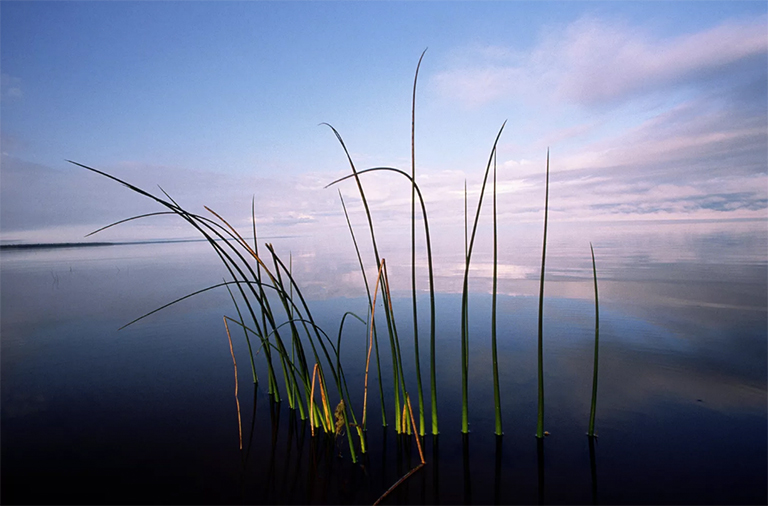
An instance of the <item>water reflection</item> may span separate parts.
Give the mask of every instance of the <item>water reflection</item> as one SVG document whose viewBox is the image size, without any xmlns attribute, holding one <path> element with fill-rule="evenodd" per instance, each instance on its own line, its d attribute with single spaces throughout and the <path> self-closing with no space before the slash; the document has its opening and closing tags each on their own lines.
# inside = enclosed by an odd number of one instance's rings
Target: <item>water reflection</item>
<svg viewBox="0 0 768 506">
<path fill-rule="evenodd" d="M 603 503 L 684 502 L 765 503 L 768 451 L 766 392 L 766 266 L 763 230 L 736 252 L 733 243 L 755 228 L 743 225 L 669 239 L 670 226 L 644 243 L 612 228 L 613 242 L 595 241 L 601 267 L 601 359 L 598 428 L 601 435 L 599 497 L 595 440 L 582 444 L 589 410 L 594 307 L 590 298 L 588 248 L 582 260 L 578 244 L 554 246 L 545 304 L 547 426 L 555 435 L 544 441 L 534 443 L 536 299 L 529 297 L 527 271 L 509 268 L 501 286 L 518 296 L 499 297 L 499 346 L 505 437 L 494 436 L 488 324 L 490 305 L 482 276 L 472 279 L 470 358 L 471 435 L 460 436 L 457 371 L 459 296 L 438 293 L 438 374 L 441 436 L 424 438 L 428 464 L 396 490 L 387 501 L 407 503 Z M 418 462 L 412 438 L 401 437 L 372 422 L 367 430 L 369 452 L 352 465 L 346 446 L 324 436 L 310 437 L 308 425 L 284 404 L 271 402 L 263 390 L 240 394 L 246 440 L 239 453 L 231 388 L 231 359 L 220 316 L 233 312 L 228 294 L 212 292 L 187 301 L 119 333 L 114 330 L 135 317 L 204 285 L 219 283 L 224 272 L 205 244 L 176 244 L 5 254 L 0 259 L 2 326 L 2 501 L 59 503 L 65 493 L 74 502 L 114 502 L 115 497 L 99 495 L 89 486 L 97 479 L 127 502 L 146 502 L 147 489 L 158 502 L 371 503 Z M 298 241 L 283 248 L 293 250 L 295 277 L 308 285 L 317 322 L 333 334 L 344 311 L 366 312 L 358 268 L 322 251 L 302 256 L 312 245 Z M 354 406 L 361 406 L 365 327 L 348 325 L 344 329 L 342 359 Z M 407 385 L 415 392 L 412 352 L 403 351 Z M 665 240 L 686 249 L 677 261 L 659 249 Z M 404 348 L 411 349 L 407 317 L 398 329 Z M 30 487 L 31 476 L 63 484 L 58 487 Z M 396 299 L 395 314 L 408 314 L 409 299 Z M 247 356 L 246 343 L 233 341 L 236 356 Z M 241 368 L 241 385 L 252 385 L 249 368 Z M 261 355 L 256 356 L 259 377 L 266 377 Z M 450 293 L 450 271 L 440 281 Z M 527 265 L 524 254 L 508 265 Z M 390 374 L 384 349 L 382 375 Z M 137 484 L 126 492 L 121 479 Z M 389 273 L 397 277 L 397 261 Z"/>
</svg>

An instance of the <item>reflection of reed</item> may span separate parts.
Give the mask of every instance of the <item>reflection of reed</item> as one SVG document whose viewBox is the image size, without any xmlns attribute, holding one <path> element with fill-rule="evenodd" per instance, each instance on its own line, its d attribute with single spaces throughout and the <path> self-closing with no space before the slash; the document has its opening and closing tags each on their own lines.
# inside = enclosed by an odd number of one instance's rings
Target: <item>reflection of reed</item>
<svg viewBox="0 0 768 506">
<path fill-rule="evenodd" d="M 596 467 L 595 450 L 595 444 L 596 438 L 590 436 L 588 439 L 589 446 L 590 468 L 591 475 L 592 493 L 592 504 L 598 505 L 597 471 Z"/>
<path fill-rule="evenodd" d="M 433 482 L 433 489 L 434 497 L 433 499 L 435 504 L 440 504 L 440 496 L 439 473 L 439 436 L 434 435 L 432 439 L 432 450 Z"/>
<path fill-rule="evenodd" d="M 495 458 L 494 481 L 494 504 L 500 504 L 501 474 L 501 470 L 503 442 L 502 436 L 496 436 L 495 441 Z"/>
<path fill-rule="evenodd" d="M 271 431 L 271 447 L 269 465 L 266 483 L 268 497 L 274 497 L 275 473 L 275 466 L 276 450 L 280 424 L 280 411 L 281 403 L 275 402 L 272 396 L 270 399 L 270 409 Z"/>
<path fill-rule="evenodd" d="M 469 433 L 462 433 L 462 445 L 463 467 L 464 489 L 464 497 L 463 504 L 472 504 L 471 480 L 470 471 L 469 446 Z"/>
<path fill-rule="evenodd" d="M 544 453 L 544 438 L 537 438 L 537 457 L 538 479 L 538 504 L 544 504 L 545 500 L 545 476 Z"/>
</svg>

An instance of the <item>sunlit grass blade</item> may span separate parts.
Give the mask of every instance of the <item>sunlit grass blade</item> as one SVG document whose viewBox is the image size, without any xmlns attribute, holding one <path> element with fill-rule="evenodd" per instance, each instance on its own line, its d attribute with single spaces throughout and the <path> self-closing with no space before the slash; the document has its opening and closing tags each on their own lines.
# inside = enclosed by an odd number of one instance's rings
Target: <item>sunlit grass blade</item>
<svg viewBox="0 0 768 506">
<path fill-rule="evenodd" d="M 385 171 L 397 173 L 411 181 L 420 203 L 425 232 L 430 298 L 430 371 L 432 418 L 432 435 L 438 435 L 438 419 L 436 369 L 435 341 L 436 337 L 436 311 L 434 274 L 430 230 L 426 206 L 419 186 L 415 183 L 410 175 L 403 170 L 391 167 L 376 167 L 358 171 L 356 175 L 361 176 L 367 173 L 378 171 Z M 326 188 L 356 176 L 348 175 L 327 184 Z M 374 332 L 374 343 L 377 347 L 376 335 Z"/>
<path fill-rule="evenodd" d="M 462 335 L 462 428 L 462 433 L 468 433 L 468 367 L 469 361 L 468 357 L 469 343 L 468 304 L 468 279 L 472 252 L 485 190 L 493 158 L 495 155 L 499 139 L 506 124 L 506 120 L 502 125 L 493 144 L 487 165 L 480 194 L 471 235 L 470 235 L 466 250 L 466 259 L 464 275 L 462 298 L 462 325 L 461 329 Z"/>
<path fill-rule="evenodd" d="M 381 260 L 375 237 L 374 226 L 369 207 L 361 181 L 351 156 L 339 132 L 331 125 L 327 123 L 321 123 L 330 128 L 339 142 L 346 156 L 349 163 L 359 191 L 366 215 L 368 221 L 372 244 L 376 261 L 376 266 L 380 264 Z M 396 362 L 396 358 L 394 354 L 394 346 L 392 346 L 393 350 L 393 380 L 395 384 L 395 423 L 396 427 L 400 427 L 400 407 L 398 395 L 398 374 Z M 395 337 L 394 338 L 393 324 L 390 313 L 385 311 L 387 322 L 387 327 L 391 344 L 394 343 Z M 382 294 L 384 304 L 387 305 L 386 295 Z"/>
<path fill-rule="evenodd" d="M 239 437 L 239 449 L 242 450 L 242 423 L 241 418 L 239 398 L 238 391 L 238 381 L 237 366 L 235 357 L 233 349 L 232 341 L 226 317 L 224 317 L 225 328 L 229 343 L 229 346 L 233 362 L 234 369 L 235 387 L 234 393 L 236 401 L 238 423 Z"/>
<path fill-rule="evenodd" d="M 588 432 L 588 436 L 592 437 L 596 437 L 594 429 L 595 423 L 596 405 L 598 385 L 598 363 L 599 341 L 599 314 L 598 287 L 594 249 L 590 242 L 592 260 L 593 274 L 595 297 L 595 341 L 594 354 L 593 377 L 593 384 Z"/>
<path fill-rule="evenodd" d="M 355 249 L 360 267 L 367 294 L 369 306 L 368 312 L 371 319 L 369 323 L 372 333 L 373 343 L 376 353 L 376 361 L 380 400 L 381 410 L 382 424 L 385 428 L 387 426 L 386 417 L 386 411 L 382 380 L 379 350 L 376 329 L 373 323 L 372 312 L 373 314 L 373 303 L 370 289 L 363 262 L 347 210 L 341 191 L 338 191 L 342 206 Z M 366 424 L 363 420 L 363 430 L 366 430 Z"/>
<path fill-rule="evenodd" d="M 240 310 L 236 300 L 231 290 L 227 284 L 225 286 L 228 292 L 238 315 L 239 321 L 243 327 L 244 332 L 244 336 L 248 347 L 251 366 L 252 374 L 254 385 L 258 385 L 258 381 L 255 364 L 253 351 L 250 339 Z"/>
<path fill-rule="evenodd" d="M 544 438 L 544 391 L 543 368 L 543 304 L 547 234 L 548 212 L 549 178 L 549 148 L 547 152 L 546 171 L 545 194 L 543 242 L 542 253 L 540 283 L 538 313 L 538 353 L 537 357 L 538 371 L 538 402 L 537 421 L 536 438 Z"/>
</svg>

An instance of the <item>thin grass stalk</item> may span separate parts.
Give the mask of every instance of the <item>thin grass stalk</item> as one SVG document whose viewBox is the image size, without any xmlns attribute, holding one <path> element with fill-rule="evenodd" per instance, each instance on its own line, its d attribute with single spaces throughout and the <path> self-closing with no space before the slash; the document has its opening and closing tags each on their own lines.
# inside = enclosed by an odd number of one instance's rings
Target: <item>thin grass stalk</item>
<svg viewBox="0 0 768 506">
<path fill-rule="evenodd" d="M 203 217 L 192 214 L 184 210 L 161 188 L 163 192 L 173 203 L 173 205 L 137 187 L 97 169 L 92 168 L 76 162 L 70 162 L 74 164 L 118 182 L 135 192 L 147 197 L 163 205 L 192 225 L 209 243 L 227 268 L 239 290 L 253 319 L 254 324 L 258 326 L 257 320 L 252 307 L 241 286 L 242 282 L 249 284 L 237 262 L 232 258 L 209 232 L 214 235 L 233 251 L 235 257 L 240 259 L 248 270 L 255 276 L 240 252 L 236 250 L 214 226 L 220 228 L 226 232 L 221 226 Z M 251 293 L 262 306 L 264 312 L 263 302 L 251 286 Z M 237 240 L 249 249 L 247 245 L 241 237 L 229 234 L 232 238 Z M 271 314 L 267 311 L 271 325 L 275 327 Z M 269 357 L 269 347 L 266 342 L 265 355 Z M 279 393 L 275 390 L 275 398 L 279 403 Z M 241 282 L 234 270 L 243 278 Z M 232 227 L 222 219 L 227 226 Z M 279 340 L 279 338 L 275 328 L 275 333 Z M 285 381 L 289 381 L 287 374 Z M 215 215 L 220 219 L 222 217 Z M 260 333 L 256 335 L 264 335 Z"/>
<path fill-rule="evenodd" d="M 364 387 L 363 410 L 361 418 L 361 422 L 364 428 L 366 426 L 367 406 L 368 380 L 371 351 L 373 347 L 374 333 L 374 327 L 376 300 L 378 293 L 378 289 L 381 278 L 384 265 L 384 261 L 383 259 L 379 266 L 375 286 L 373 298 L 373 302 L 370 321 L 369 332 L 369 342 L 368 346 L 364 382 Z"/>
<path fill-rule="evenodd" d="M 430 361 L 432 420 L 432 431 L 433 435 L 438 435 L 438 420 L 436 370 L 436 355 L 435 351 L 436 329 L 436 318 L 434 282 L 434 274 L 428 217 L 423 197 L 418 185 L 414 182 L 412 182 L 420 202 L 425 231 L 430 297 Z M 378 167 L 361 170 L 357 172 L 358 176 L 369 172 L 378 171 L 388 171 L 397 173 L 412 181 L 411 176 L 400 169 L 389 167 Z M 354 177 L 353 175 L 348 175 L 329 183 L 326 188 L 345 180 Z M 374 343 L 378 352 L 375 329 L 374 330 Z"/>
<path fill-rule="evenodd" d="M 387 296 L 383 298 L 383 302 L 387 305 L 388 313 L 391 317 L 393 332 L 393 364 L 396 376 L 395 388 L 400 387 L 403 401 L 405 400 L 406 386 L 404 377 L 401 352 L 394 314 L 389 286 L 386 264 L 384 264 L 384 276 L 382 286 L 382 293 Z M 396 400 L 397 400 L 400 393 L 396 389 Z M 396 406 L 399 405 L 396 401 Z"/>
<path fill-rule="evenodd" d="M 339 327 L 336 350 L 337 364 L 337 368 L 342 379 L 347 400 L 351 398 L 349 392 L 348 385 L 341 366 L 340 356 L 342 332 L 344 323 L 347 316 L 350 315 L 358 319 L 361 323 L 366 324 L 366 322 L 352 312 L 346 312 L 342 317 Z M 346 403 L 344 405 L 343 419 L 345 426 L 355 426 L 360 440 L 361 449 L 361 453 L 365 454 L 367 450 L 363 431 L 363 427 L 357 424 L 357 420 L 353 408 Z M 353 447 L 351 435 L 351 431 L 347 430 L 347 436 L 350 447 Z M 352 424 L 348 419 L 350 415 L 352 419 Z"/>
<path fill-rule="evenodd" d="M 370 322 L 374 347 L 376 351 L 376 361 L 381 410 L 382 426 L 387 427 L 385 401 L 383 389 L 379 350 L 376 328 L 373 323 L 373 311 L 375 296 L 372 300 L 369 284 L 366 276 L 363 261 L 360 252 L 349 217 L 341 191 L 338 191 L 342 206 L 358 259 L 367 294 L 369 306 Z M 366 425 L 363 421 L 363 430 L 366 430 Z M 378 288 L 373 291 L 375 293 Z"/>
<path fill-rule="evenodd" d="M 250 339 L 247 331 L 244 327 L 244 334 L 249 351 L 249 355 L 254 385 L 258 385 L 258 381 L 255 364 L 253 351 Z M 228 285 L 225 285 L 226 288 L 234 305 L 240 321 L 244 326 L 244 321 L 241 312 L 234 296 L 231 290 Z"/>
<path fill-rule="evenodd" d="M 290 357 L 285 351 L 285 347 L 281 338 L 279 332 L 275 331 L 274 335 L 278 349 L 281 350 L 281 365 L 286 384 L 289 405 L 291 409 L 295 409 L 297 387 L 294 369 L 288 366 L 290 362 Z M 206 206 L 204 206 L 206 210 L 212 214 L 222 222 L 230 230 L 230 236 L 252 256 L 257 261 L 257 265 L 261 265 L 272 280 L 276 287 L 279 287 L 278 294 L 284 302 L 286 294 L 279 279 L 272 274 L 263 262 L 240 234 L 222 217 L 217 213 Z M 259 297 L 254 290 L 253 294 L 259 301 L 262 307 L 262 315 L 266 315 L 272 327 L 276 330 L 274 318 L 266 297 Z M 250 265 L 245 259 L 242 254 L 238 251 L 227 241 L 225 241 L 240 259 L 256 280 L 257 278 Z M 246 277 L 235 263 L 234 265 L 245 280 Z M 308 376 L 308 370 L 304 366 L 304 374 Z"/>
<path fill-rule="evenodd" d="M 468 367 L 469 361 L 468 357 L 469 343 L 468 304 L 468 279 L 472 252 L 485 190 L 493 158 L 496 152 L 498 142 L 506 123 L 506 121 L 502 125 L 493 144 L 487 165 L 480 194 L 471 235 L 467 246 L 462 299 L 462 413 L 462 433 L 468 433 Z"/>
<path fill-rule="evenodd" d="M 317 339 L 329 365 L 331 365 L 330 369 L 340 397 L 343 401 L 345 398 L 341 382 L 343 375 L 343 370 L 340 363 L 338 363 L 338 371 L 333 368 L 331 357 L 324 342 L 323 337 L 335 352 L 333 344 L 330 339 L 314 322 L 311 312 L 303 295 L 295 280 L 280 258 L 274 253 L 274 249 L 271 244 L 267 244 L 267 248 L 272 252 L 274 260 L 278 263 L 283 272 L 287 274 L 290 284 L 296 289 L 296 293 L 303 307 L 306 312 L 309 323 L 313 329 Z M 305 322 L 304 324 L 308 339 L 317 363 L 321 362 L 314 342 Z M 353 463 L 357 461 L 353 444 L 351 438 L 349 438 L 351 455 Z M 347 398 L 345 405 L 351 405 L 351 401 Z M 344 415 L 346 420 L 346 411 Z"/>
<path fill-rule="evenodd" d="M 493 274 L 491 330 L 493 373 L 495 417 L 495 434 L 499 436 L 503 435 L 498 364 L 497 341 L 497 286 L 498 256 L 497 211 L 497 155 L 494 151 L 493 174 Z"/>
<path fill-rule="evenodd" d="M 226 332 L 228 339 L 231 355 L 233 360 L 235 383 L 235 397 L 236 401 L 238 422 L 239 440 L 239 449 L 242 450 L 242 426 L 240 408 L 238 392 L 238 381 L 237 368 L 236 361 L 233 349 L 232 341 L 230 333 L 228 326 L 226 316 L 224 320 Z"/>
<path fill-rule="evenodd" d="M 588 431 L 588 436 L 594 438 L 596 435 L 594 430 L 595 422 L 596 407 L 598 384 L 598 362 L 599 340 L 599 314 L 598 291 L 598 284 L 597 279 L 595 258 L 592 243 L 590 243 L 593 271 L 593 275 L 595 295 L 595 343 L 594 354 L 593 377 L 593 383 L 591 404 Z"/>
<path fill-rule="evenodd" d="M 257 265 L 261 265 L 276 287 L 278 295 L 283 303 L 287 316 L 291 312 L 286 305 L 287 293 L 283 285 L 279 270 L 276 263 L 276 271 L 277 277 L 271 273 L 264 263 L 255 252 L 235 229 L 223 218 L 207 206 L 206 209 L 222 222 L 226 225 L 232 238 L 240 245 L 257 261 Z M 268 304 L 266 313 L 271 325 L 275 330 L 274 334 L 278 349 L 281 351 L 281 364 L 283 367 L 287 385 L 289 389 L 289 402 L 294 400 L 293 394 L 298 391 L 296 384 L 293 367 L 287 367 L 286 361 L 290 362 L 290 358 L 285 350 L 285 347 L 274 323 L 274 318 Z M 278 262 L 284 271 L 288 272 L 290 278 L 290 272 L 275 253 L 273 248 L 268 244 L 267 246 L 273 257 L 273 262 Z M 308 378 L 308 367 L 302 351 L 300 356 L 302 366 L 299 372 L 303 375 Z M 240 253 L 236 251 L 237 255 L 242 259 L 251 274 L 255 276 L 250 266 L 244 259 Z M 295 338 L 295 327 L 292 323 L 292 334 Z M 300 290 L 297 294 L 301 297 Z M 315 352 L 316 359 L 319 360 L 316 353 Z M 290 376 L 286 373 L 290 370 Z M 258 300 L 258 295 L 254 294 Z M 291 408 L 295 407 L 292 403 Z"/>
<path fill-rule="evenodd" d="M 543 306 L 546 252 L 548 213 L 549 177 L 549 148 L 547 152 L 546 172 L 545 195 L 544 220 L 544 227 L 540 283 L 538 317 L 538 404 L 537 423 L 536 438 L 544 438 L 544 391 L 543 368 Z"/>
<path fill-rule="evenodd" d="M 68 160 L 68 162 L 122 184 L 131 190 L 156 202 L 166 207 L 186 221 L 202 235 L 209 243 L 220 258 L 234 280 L 238 280 L 235 270 L 245 279 L 243 272 L 234 260 L 216 241 L 212 234 L 217 237 L 233 250 L 234 254 L 244 262 L 242 255 L 230 245 L 214 226 L 221 227 L 206 218 L 189 213 L 180 207 L 163 191 L 173 203 L 168 202 L 151 194 L 140 188 L 110 174 L 74 161 Z M 256 322 L 256 317 L 252 307 L 241 286 L 237 284 L 249 312 Z M 260 303 L 259 297 L 251 286 L 251 292 Z M 275 397 L 279 402 L 279 392 L 275 390 Z M 272 372 L 271 362 L 268 363 Z"/>
<path fill-rule="evenodd" d="M 315 419 L 314 400 L 315 382 L 317 374 L 317 364 L 315 364 L 313 369 L 312 378 L 312 382 L 310 394 L 310 406 L 309 404 L 310 420 L 311 434 L 313 438 L 314 436 Z"/>
<path fill-rule="evenodd" d="M 411 197 L 411 270 L 412 292 L 413 318 L 414 347 L 415 351 L 415 362 L 419 408 L 419 433 L 422 437 L 425 432 L 423 392 L 420 367 L 418 331 L 417 297 L 416 286 L 415 243 L 415 207 L 416 185 L 415 144 L 415 120 L 416 98 L 416 88 L 419 70 L 426 48 L 420 58 L 416 69 L 413 86 L 412 106 L 411 137 L 411 156 L 412 174 Z"/>
<path fill-rule="evenodd" d="M 374 228 L 372 219 L 364 190 L 357 171 L 347 148 L 341 136 L 335 128 L 327 123 L 322 123 L 331 129 L 342 147 L 348 160 L 361 197 L 368 222 L 371 235 L 372 244 L 377 265 L 379 265 L 381 260 L 375 238 Z M 393 323 L 391 319 L 390 313 L 385 311 L 390 342 L 394 341 L 393 328 Z M 400 409 L 399 400 L 396 396 L 395 404 L 396 427 L 399 427 L 399 411 Z M 394 381 L 396 385 L 395 389 L 397 390 L 397 371 L 393 370 Z M 382 294 L 384 304 L 387 305 L 386 299 L 386 295 Z"/>
<path fill-rule="evenodd" d="M 255 213 L 255 196 L 252 196 L 251 216 L 253 239 L 253 249 L 254 253 L 258 258 L 258 246 L 257 231 Z M 271 363 L 271 356 L 265 355 L 267 357 L 268 365 L 268 394 L 272 395 L 276 382 L 276 378 Z M 268 299 L 261 285 L 262 281 L 261 270 L 261 266 L 259 262 L 255 262 L 256 266 L 256 279 L 259 284 L 259 289 L 262 299 L 267 307 L 269 307 Z M 263 310 L 261 314 L 263 328 L 266 329 L 267 325 L 266 316 Z"/>
</svg>

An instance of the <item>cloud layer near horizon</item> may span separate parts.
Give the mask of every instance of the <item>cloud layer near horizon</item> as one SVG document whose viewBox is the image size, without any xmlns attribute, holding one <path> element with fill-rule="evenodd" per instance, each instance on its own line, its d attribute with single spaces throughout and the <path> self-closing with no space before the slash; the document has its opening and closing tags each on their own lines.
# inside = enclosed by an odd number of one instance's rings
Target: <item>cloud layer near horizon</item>
<svg viewBox="0 0 768 506">
<path fill-rule="evenodd" d="M 766 18 L 728 21 L 699 32 L 664 38 L 655 37 L 649 30 L 621 21 L 585 16 L 568 25 L 544 27 L 538 43 L 524 53 L 509 47 L 475 45 L 457 49 L 434 74 L 422 69 L 425 86 L 420 92 L 431 106 L 446 98 L 463 110 L 490 108 L 527 112 L 511 119 L 499 145 L 499 211 L 503 223 L 538 223 L 542 217 L 545 152 L 552 148 L 552 220 L 582 222 L 648 219 L 765 219 L 768 206 L 768 97 Z M 203 213 L 202 205 L 208 205 L 240 227 L 249 227 L 251 195 L 255 196 L 257 220 L 267 235 L 326 233 L 331 229 L 347 233 L 336 189 L 322 189 L 325 184 L 347 173 L 341 157 L 338 172 L 306 172 L 294 177 L 252 176 L 189 170 L 127 161 L 100 167 L 150 190 L 159 184 L 192 210 Z M 82 232 L 137 213 L 159 210 L 124 189 L 75 167 L 45 167 L 3 154 L 0 193 L 0 238 L 43 242 L 57 229 L 61 240 L 79 240 Z M 464 183 L 467 179 L 471 213 L 479 197 L 484 159 L 472 167 L 441 165 L 434 153 L 447 151 L 445 145 L 419 147 L 419 181 L 429 209 L 432 227 L 454 238 L 462 236 Z M 407 179 L 391 174 L 365 175 L 368 199 L 382 228 L 400 229 L 408 222 L 410 210 Z M 138 238 L 191 235 L 183 226 L 131 228 Z M 353 219 L 359 223 L 362 209 L 353 183 L 341 184 Z M 3 75 L 4 96 L 24 94 L 17 79 Z"/>
</svg>

